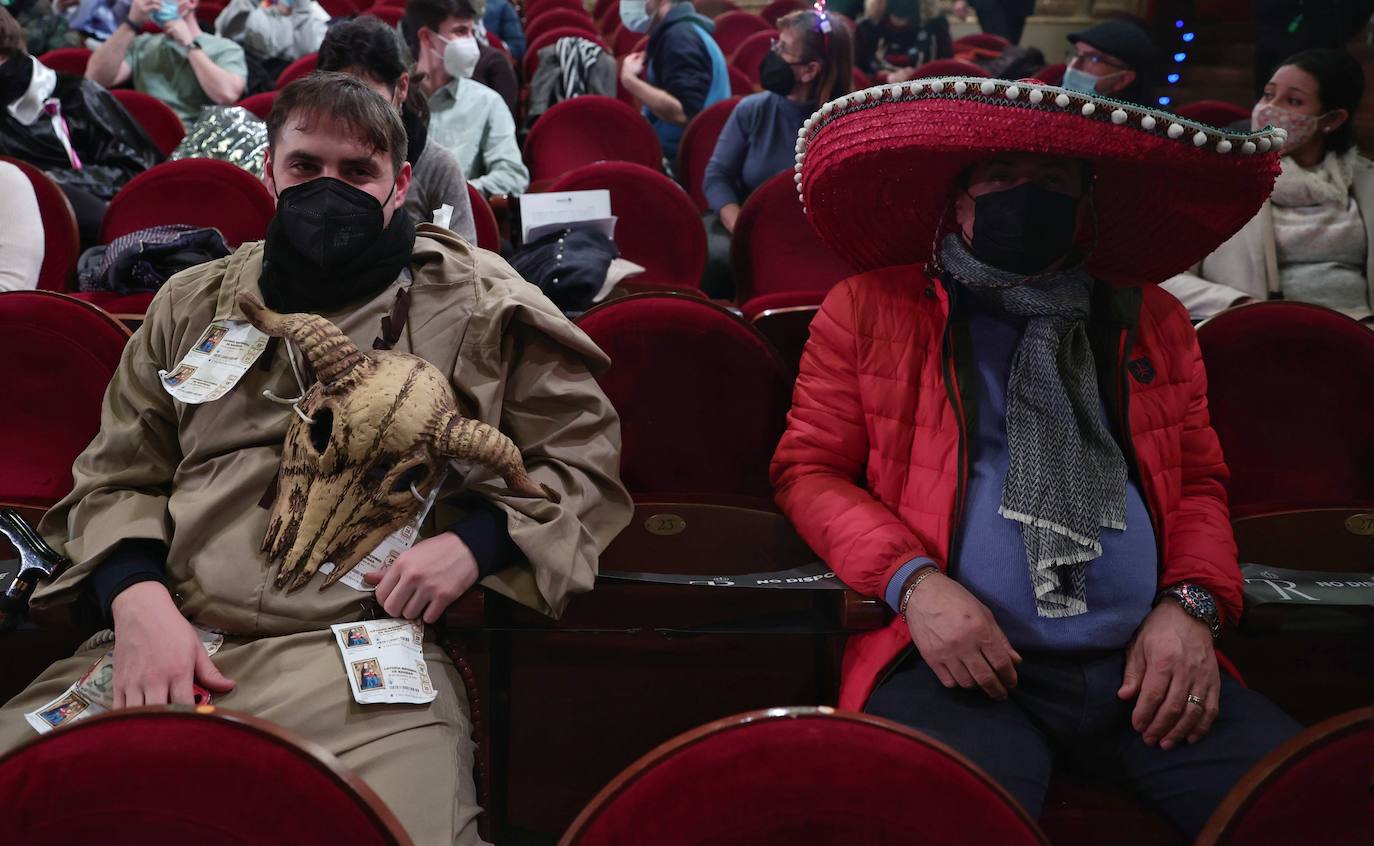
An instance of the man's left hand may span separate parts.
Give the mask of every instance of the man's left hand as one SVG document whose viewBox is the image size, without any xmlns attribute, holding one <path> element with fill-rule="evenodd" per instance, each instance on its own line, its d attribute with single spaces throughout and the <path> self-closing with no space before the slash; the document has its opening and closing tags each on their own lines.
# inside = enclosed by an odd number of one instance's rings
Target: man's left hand
<svg viewBox="0 0 1374 846">
<path fill-rule="evenodd" d="M 1142 624 L 1129 648 L 1123 682 L 1117 696 L 1124 700 L 1138 697 L 1132 716 L 1132 727 L 1142 734 L 1145 744 L 1159 744 L 1166 752 L 1184 739 L 1194 744 L 1209 730 L 1219 711 L 1220 676 L 1211 636 L 1206 624 L 1188 614 L 1174 600 L 1166 599 L 1159 603 Z M 1189 694 L 1201 700 L 1200 704 L 1188 701 Z"/>
<path fill-rule="evenodd" d="M 622 83 L 626 83 L 630 80 L 638 80 L 642 75 L 645 63 L 645 55 L 642 51 L 631 54 L 624 59 L 621 69 L 621 77 Z"/>
<path fill-rule="evenodd" d="M 432 624 L 438 621 L 448 606 L 475 584 L 478 574 L 477 562 L 466 544 L 453 532 L 444 532 L 438 536 L 421 541 L 398 557 L 394 563 L 383 572 L 365 574 L 364 581 L 376 586 L 376 599 L 389 616 Z"/>
</svg>

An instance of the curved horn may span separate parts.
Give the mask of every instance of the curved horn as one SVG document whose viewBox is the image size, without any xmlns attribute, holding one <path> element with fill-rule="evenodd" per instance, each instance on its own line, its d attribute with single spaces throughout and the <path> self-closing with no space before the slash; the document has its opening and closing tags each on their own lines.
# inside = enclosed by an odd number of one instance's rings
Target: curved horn
<svg viewBox="0 0 1374 846">
<path fill-rule="evenodd" d="M 351 340 L 329 320 L 311 313 L 280 314 L 268 308 L 249 292 L 240 292 L 237 302 L 251 324 L 268 335 L 287 338 L 297 345 L 310 363 L 319 381 L 327 385 L 337 382 L 364 362 L 365 357 Z"/>
<path fill-rule="evenodd" d="M 514 493 L 526 496 L 546 498 L 555 503 L 560 502 L 560 496 L 549 488 L 534 481 L 528 474 L 518 448 L 508 437 L 492 426 L 449 411 L 439 422 L 435 429 L 434 446 L 440 454 L 456 460 L 481 464 L 501 476 Z"/>
</svg>

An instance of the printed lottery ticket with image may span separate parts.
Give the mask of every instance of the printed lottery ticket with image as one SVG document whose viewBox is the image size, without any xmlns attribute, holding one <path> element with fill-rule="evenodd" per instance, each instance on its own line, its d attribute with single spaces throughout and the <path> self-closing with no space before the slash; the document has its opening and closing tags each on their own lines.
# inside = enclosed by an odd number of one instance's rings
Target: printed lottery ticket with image
<svg viewBox="0 0 1374 846">
<path fill-rule="evenodd" d="M 433 701 L 437 694 L 430 679 L 423 653 L 423 626 L 419 623 L 405 620 L 387 619 L 332 625 L 354 699 L 361 704 L 392 703 L 424 704 Z"/>
<path fill-rule="evenodd" d="M 411 548 L 419 538 L 420 528 L 432 507 L 445 480 L 446 472 L 441 474 L 433 489 L 414 518 L 409 522 L 386 537 L 378 546 L 347 573 L 338 582 L 359 591 L 372 592 L 375 588 L 364 581 L 363 576 L 369 573 L 385 570 L 404 552 Z M 335 564 L 326 562 L 320 568 L 320 573 L 326 576 L 334 571 Z"/>
<path fill-rule="evenodd" d="M 231 389 L 264 351 L 269 337 L 245 321 L 222 320 L 213 322 L 205 329 L 178 365 L 169 371 L 158 371 L 163 387 L 171 396 L 188 404 L 198 404 L 217 400 Z"/>
</svg>

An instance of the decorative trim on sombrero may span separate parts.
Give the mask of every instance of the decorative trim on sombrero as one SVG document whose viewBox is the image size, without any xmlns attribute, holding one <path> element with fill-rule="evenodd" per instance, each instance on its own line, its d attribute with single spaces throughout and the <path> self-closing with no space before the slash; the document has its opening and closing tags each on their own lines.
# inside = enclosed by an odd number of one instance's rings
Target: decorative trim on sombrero
<svg viewBox="0 0 1374 846">
<path fill-rule="evenodd" d="M 1104 97 L 1089 95 L 1033 81 L 1015 81 L 960 77 L 945 77 L 881 85 L 848 94 L 825 104 L 806 120 L 798 134 L 794 182 L 802 198 L 802 173 L 808 146 L 826 126 L 840 118 L 884 105 L 933 99 L 976 102 L 990 105 L 1047 112 L 1076 113 L 1086 119 L 1117 126 L 1125 126 L 1153 136 L 1161 136 L 1178 142 L 1180 146 L 1207 148 L 1219 155 L 1249 156 L 1282 147 L 1288 137 L 1285 129 L 1269 127 L 1255 132 L 1239 132 L 1217 128 L 1170 113 Z"/>
</svg>

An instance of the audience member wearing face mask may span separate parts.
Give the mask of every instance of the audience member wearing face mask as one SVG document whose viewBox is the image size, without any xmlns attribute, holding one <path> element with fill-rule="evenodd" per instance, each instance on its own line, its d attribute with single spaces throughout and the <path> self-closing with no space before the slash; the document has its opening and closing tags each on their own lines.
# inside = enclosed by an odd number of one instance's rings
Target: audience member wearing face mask
<svg viewBox="0 0 1374 846">
<path fill-rule="evenodd" d="M 484 62 L 489 68 L 497 62 L 511 70 L 506 57 L 498 52 L 485 53 L 475 33 L 476 11 L 468 0 L 410 0 L 402 26 L 417 57 L 418 83 L 427 96 L 430 110 L 429 134 L 435 142 L 449 150 L 459 161 L 470 183 L 488 195 L 521 194 L 529 185 L 529 175 L 516 140 L 516 127 L 511 108 L 499 92 L 475 79 Z"/>
<path fill-rule="evenodd" d="M 379 19 L 371 16 L 362 16 L 331 27 L 319 50 L 318 70 L 342 72 L 361 80 L 399 110 L 408 138 L 406 160 L 412 167 L 412 179 L 404 207 L 414 223 L 433 222 L 435 210 L 446 204 L 453 209 L 447 228 L 474 244 L 476 239 L 467 184 L 461 165 L 448 150 L 431 141 L 428 130 L 429 110 L 424 95 L 420 92 L 408 65 L 409 57 L 398 33 Z"/>
<path fill-rule="evenodd" d="M 778 20 L 778 35 L 761 65 L 760 78 L 764 91 L 744 98 L 733 110 L 723 129 L 704 174 L 703 189 L 712 211 L 706 218 L 710 257 L 703 288 L 714 297 L 729 297 L 734 293 L 729 271 L 730 236 L 746 197 L 774 175 L 793 169 L 797 133 L 819 105 L 848 93 L 852 83 L 851 42 L 848 27 L 835 15 L 800 10 Z"/>
<path fill-rule="evenodd" d="M 469 78 L 497 92 L 502 98 L 513 116 L 519 113 L 519 85 L 510 56 L 488 44 L 483 25 L 483 6 L 481 0 L 412 0 L 408 5 L 401 29 L 413 54 L 420 62 L 422 88 L 428 96 L 456 77 Z M 442 36 L 432 66 L 426 66 L 418 31 L 427 27 Z M 447 57 L 443 51 L 456 42 Z"/>
<path fill-rule="evenodd" d="M 949 25 L 945 18 L 922 0 L 867 0 L 864 7 L 864 18 L 859 22 L 855 34 L 854 64 L 869 75 L 885 74 L 888 82 L 899 82 L 910 79 L 917 66 L 936 59 L 953 56 Z"/>
<path fill-rule="evenodd" d="M 1154 105 L 1151 99 L 1150 82 L 1157 70 L 1159 53 L 1149 35 L 1136 23 L 1123 19 L 1112 19 L 1068 36 L 1071 46 L 1066 57 L 1067 68 L 1061 86 L 1067 89 L 1145 105 Z"/>
<path fill-rule="evenodd" d="M 1360 64 L 1341 49 L 1321 49 L 1296 54 L 1274 72 L 1253 110 L 1252 123 L 1257 130 L 1269 125 L 1287 130 L 1288 138 L 1283 149 L 1282 170 L 1269 201 L 1243 229 L 1188 273 L 1174 277 L 1164 286 L 1187 306 L 1193 319 L 1203 319 L 1223 309 L 1253 299 L 1293 299 L 1335 308 L 1357 319 L 1370 321 L 1374 300 L 1374 266 L 1370 248 L 1374 238 L 1374 165 L 1357 150 L 1352 118 L 1364 95 L 1365 83 Z"/>
</svg>

